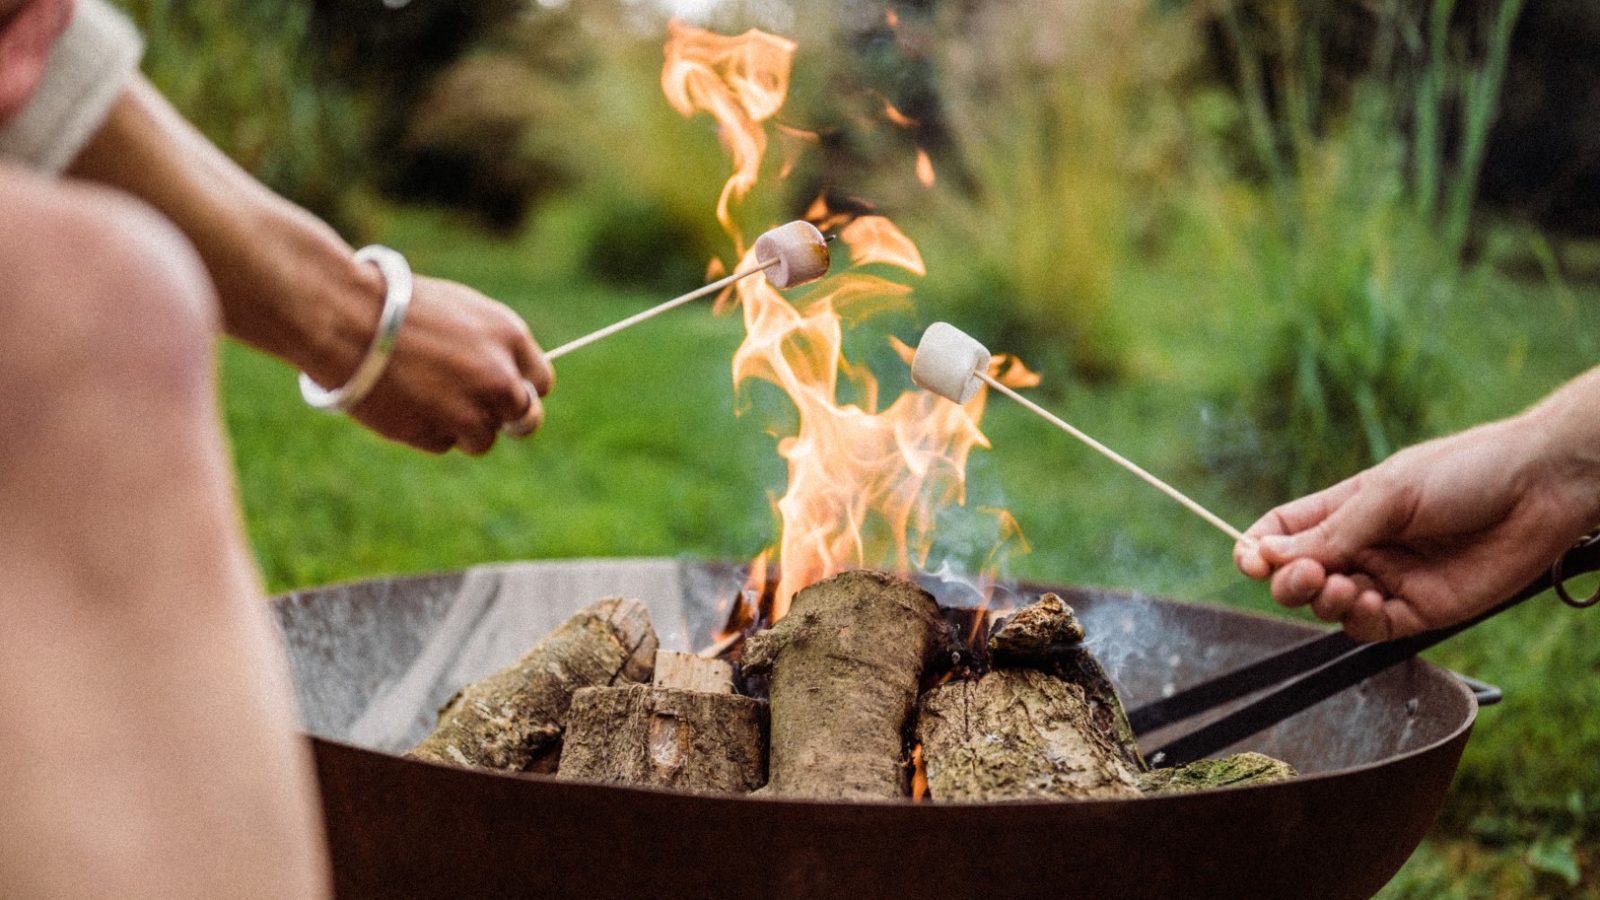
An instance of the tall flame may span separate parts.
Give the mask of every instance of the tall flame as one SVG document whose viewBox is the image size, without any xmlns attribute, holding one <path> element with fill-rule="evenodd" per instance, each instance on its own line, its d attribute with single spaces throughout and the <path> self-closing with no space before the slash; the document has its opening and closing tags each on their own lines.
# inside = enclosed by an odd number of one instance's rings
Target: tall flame
<svg viewBox="0 0 1600 900">
<path fill-rule="evenodd" d="M 939 513 L 952 503 L 965 503 L 967 459 L 974 446 L 989 446 L 979 427 L 986 399 L 983 391 L 961 406 L 921 391 L 906 392 L 880 410 L 878 381 L 866 367 L 850 364 L 843 356 L 844 315 L 856 319 L 888 307 L 906 307 L 911 288 L 862 269 L 887 266 L 921 277 L 926 270 L 918 248 L 889 218 L 873 215 L 842 219 L 819 198 L 806 215 L 825 229 L 841 225 L 837 238 L 849 250 L 850 269 L 829 278 L 795 306 L 760 277 L 741 280 L 734 289 L 748 335 L 731 362 L 736 388 L 753 379 L 777 385 L 799 410 L 798 431 L 779 440 L 778 452 L 788 462 L 789 486 L 776 504 L 782 527 L 775 554 L 776 586 L 765 619 L 782 618 L 794 593 L 808 584 L 850 568 L 880 566 L 907 573 L 926 566 Z M 755 262 L 732 220 L 732 204 L 754 188 L 767 145 L 766 125 L 784 104 L 796 44 L 756 30 L 734 38 L 672 23 L 661 82 L 668 99 L 685 117 L 703 111 L 713 115 L 735 167 L 718 200 L 717 217 L 733 238 L 743 267 Z M 990 373 L 1022 387 L 1037 379 L 1018 363 L 997 356 Z M 771 575 L 774 556 L 770 547 L 752 566 L 752 588 L 758 597 Z M 909 363 L 911 349 L 891 338 L 896 350 Z M 841 388 L 847 388 L 853 402 L 841 402 Z M 1009 526 L 1009 517 L 1001 510 L 993 512 Z"/>
</svg>

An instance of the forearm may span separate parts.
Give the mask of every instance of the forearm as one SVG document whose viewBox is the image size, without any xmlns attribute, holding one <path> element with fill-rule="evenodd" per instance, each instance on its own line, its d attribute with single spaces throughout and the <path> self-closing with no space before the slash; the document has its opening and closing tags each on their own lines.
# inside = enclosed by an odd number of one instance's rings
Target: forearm
<svg viewBox="0 0 1600 900">
<path fill-rule="evenodd" d="M 325 384 L 340 384 L 353 371 L 372 335 L 384 289 L 375 270 L 351 262 L 351 248 L 318 218 L 271 192 L 224 155 L 171 107 L 143 77 L 135 77 L 101 128 L 70 167 L 69 175 L 111 186 L 142 198 L 175 223 L 194 242 L 218 290 L 226 331 L 238 339 L 287 360 Z"/>
<path fill-rule="evenodd" d="M 1600 366 L 1571 380 L 1513 420 L 1518 429 L 1531 437 L 1537 460 L 1548 478 L 1571 485 L 1574 495 L 1600 520 Z"/>
</svg>

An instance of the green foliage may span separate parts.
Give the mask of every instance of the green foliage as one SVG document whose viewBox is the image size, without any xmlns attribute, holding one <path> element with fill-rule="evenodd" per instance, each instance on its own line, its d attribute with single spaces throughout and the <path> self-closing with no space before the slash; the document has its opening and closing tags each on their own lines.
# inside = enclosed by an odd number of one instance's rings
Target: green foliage
<svg viewBox="0 0 1600 900">
<path fill-rule="evenodd" d="M 686 120 L 667 104 L 660 87 L 665 18 L 637 21 L 643 13 L 618 2 L 596 2 L 534 9 L 436 78 L 406 128 L 401 148 L 412 163 L 399 172 L 394 186 L 401 195 L 470 208 L 510 231 L 538 204 L 559 200 L 579 214 L 562 218 L 563 228 L 576 229 L 591 249 L 579 263 L 601 277 L 659 286 L 699 279 L 712 255 L 729 256 L 732 245 L 712 215 L 729 166 L 708 115 Z M 749 234 L 767 228 L 778 215 L 797 213 L 771 205 L 744 208 L 741 223 Z"/>
<path fill-rule="evenodd" d="M 1231 6 L 1220 13 L 1235 58 L 1243 128 L 1263 185 L 1259 203 L 1214 203 L 1202 215 L 1214 228 L 1227 283 L 1262 300 L 1261 313 L 1277 323 L 1247 381 L 1239 387 L 1245 419 L 1261 430 L 1260 444 L 1248 454 L 1218 454 L 1240 481 L 1277 495 L 1302 493 L 1352 474 L 1433 430 L 1436 397 L 1449 395 L 1456 377 L 1436 330 L 1442 306 L 1475 289 L 1481 279 L 1461 257 L 1470 222 L 1476 181 L 1519 0 L 1496 2 L 1481 53 L 1445 53 L 1454 0 L 1437 0 L 1428 15 L 1428 50 L 1414 72 L 1393 44 L 1418 28 L 1392 3 L 1382 18 L 1370 70 L 1354 82 L 1342 111 L 1327 109 L 1318 36 L 1323 5 L 1266 3 L 1265 23 L 1248 24 Z M 1458 143 L 1454 165 L 1445 165 L 1445 134 Z"/>
<path fill-rule="evenodd" d="M 1159 198 L 1181 162 L 1181 128 L 1173 87 L 1197 46 L 1190 17 L 1156 12 L 1139 2 L 1060 6 L 1000 2 L 944 4 L 937 22 L 935 85 L 949 147 L 937 160 L 944 171 L 929 217 L 959 249 L 960 266 L 942 273 L 929 290 L 957 318 L 995 322 L 1007 347 L 1035 359 L 1056 357 L 1091 379 L 1124 370 L 1127 339 L 1111 304 L 1116 277 L 1137 263 L 1164 210 Z"/>
<path fill-rule="evenodd" d="M 342 225 L 353 226 L 361 198 L 351 191 L 364 181 L 368 111 L 353 93 L 322 77 L 310 43 L 312 5 L 291 0 L 210 0 L 201 4 L 164 0 L 120 0 L 148 41 L 143 69 L 166 96 L 218 146 L 272 188 Z"/>
</svg>

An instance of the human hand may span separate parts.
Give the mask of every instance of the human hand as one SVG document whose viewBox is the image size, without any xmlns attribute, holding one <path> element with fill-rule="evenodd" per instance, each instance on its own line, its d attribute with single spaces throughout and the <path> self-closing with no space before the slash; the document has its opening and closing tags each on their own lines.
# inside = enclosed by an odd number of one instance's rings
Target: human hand
<svg viewBox="0 0 1600 900">
<path fill-rule="evenodd" d="M 541 399 L 552 387 L 555 374 L 521 318 L 505 306 L 459 283 L 416 275 L 411 305 L 386 370 L 369 395 L 353 408 L 350 415 L 378 433 L 434 454 L 457 448 L 472 456 L 488 452 L 502 431 L 519 438 L 534 433 L 543 419 Z"/>
<path fill-rule="evenodd" d="M 1271 577 L 1272 596 L 1290 608 L 1309 604 L 1320 619 L 1341 623 L 1352 637 L 1369 641 L 1394 639 L 1463 621 L 1505 599 L 1545 569 L 1600 517 L 1600 492 L 1592 469 L 1578 463 L 1558 428 L 1549 428 L 1535 412 L 1409 448 L 1337 485 L 1274 509 L 1251 526 L 1234 551 L 1241 572 L 1257 580 Z"/>
</svg>

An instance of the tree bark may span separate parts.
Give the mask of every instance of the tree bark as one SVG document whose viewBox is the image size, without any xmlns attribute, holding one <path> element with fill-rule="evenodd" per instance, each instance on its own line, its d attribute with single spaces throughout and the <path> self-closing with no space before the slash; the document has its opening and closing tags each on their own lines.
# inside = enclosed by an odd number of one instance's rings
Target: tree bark
<svg viewBox="0 0 1600 900">
<path fill-rule="evenodd" d="M 1125 710 L 1113 684 L 1089 649 L 1081 644 L 1086 632 L 1070 607 L 1055 593 L 1046 593 L 1038 600 L 996 623 L 988 642 L 990 659 L 995 668 L 1034 668 L 1081 687 L 1085 695 L 1092 722 L 1101 732 L 1110 736 L 1124 762 L 1141 772 L 1147 768 Z"/>
<path fill-rule="evenodd" d="M 1112 738 L 1095 721 L 1084 688 L 1032 669 L 1001 669 L 974 680 L 950 682 L 923 695 L 917 729 L 927 776 L 929 797 L 934 800 L 971 802 L 1137 796 L 1139 769 L 1129 764 Z"/>
<path fill-rule="evenodd" d="M 463 766 L 546 773 L 556 771 L 563 729 L 573 694 L 579 688 L 644 681 L 649 678 L 658 643 L 645 606 L 635 599 L 609 598 L 590 605 L 557 628 L 511 666 L 464 687 L 443 706 L 436 729 L 407 755 L 413 758 Z"/>
<path fill-rule="evenodd" d="M 638 685 L 616 687 L 594 687 L 577 690 L 572 702 L 558 774 L 603 782 L 646 785 L 697 792 L 748 792 L 762 785 L 766 772 L 766 703 L 740 695 Z"/>
<path fill-rule="evenodd" d="M 789 614 L 772 627 L 748 639 L 742 663 L 746 673 L 767 674 L 772 719 L 768 791 L 776 795 L 837 799 L 875 799 L 907 796 L 909 787 L 906 735 L 925 667 L 948 656 L 950 643 L 933 597 L 909 582 L 881 572 L 859 569 L 813 584 L 796 594 Z"/>
</svg>

